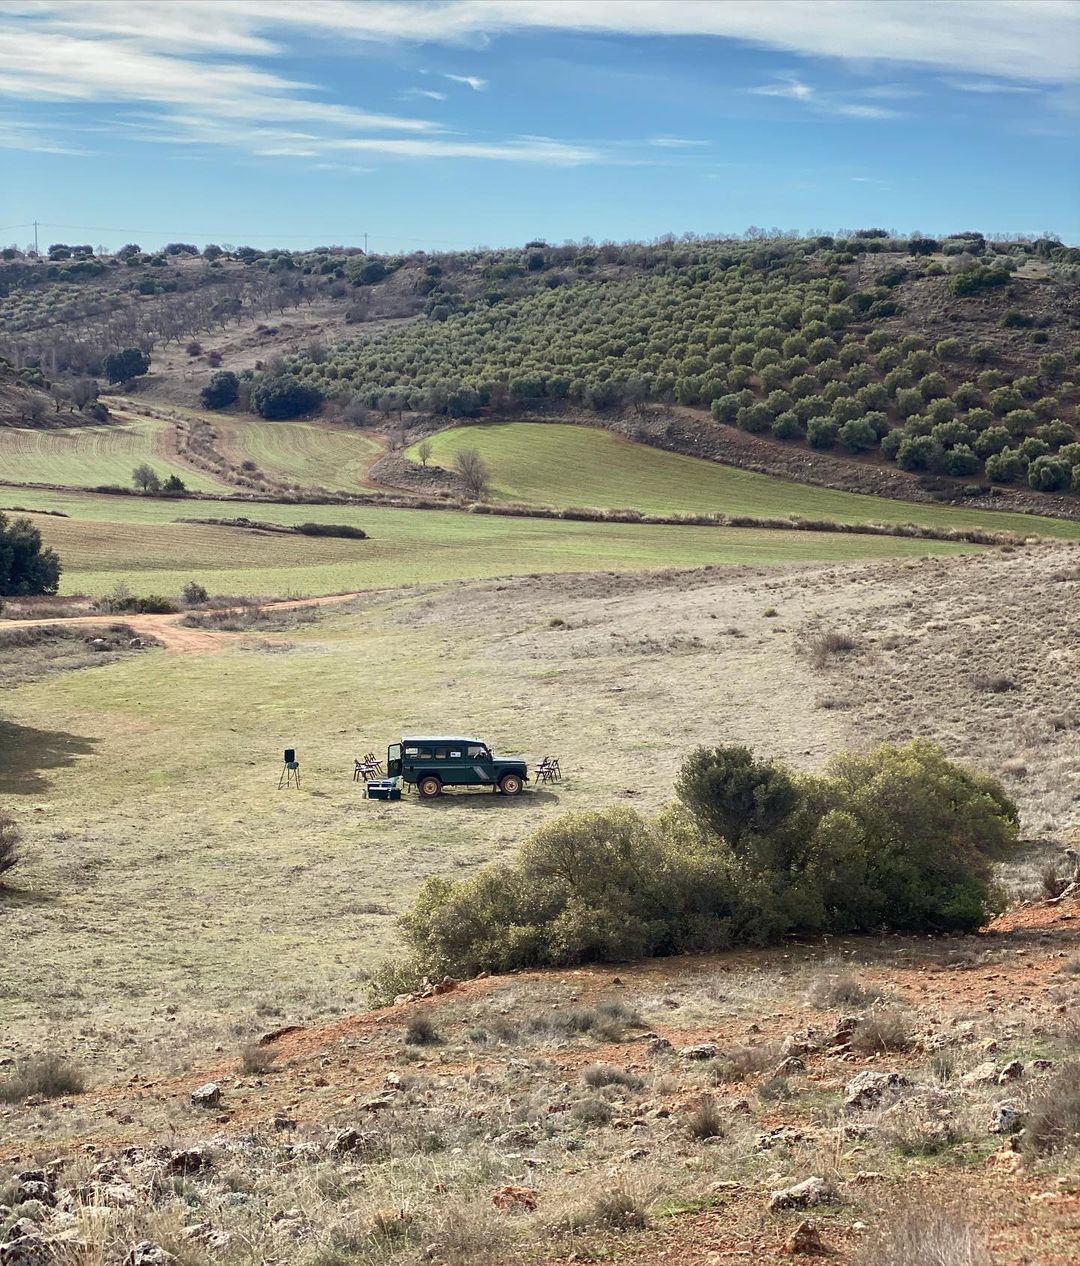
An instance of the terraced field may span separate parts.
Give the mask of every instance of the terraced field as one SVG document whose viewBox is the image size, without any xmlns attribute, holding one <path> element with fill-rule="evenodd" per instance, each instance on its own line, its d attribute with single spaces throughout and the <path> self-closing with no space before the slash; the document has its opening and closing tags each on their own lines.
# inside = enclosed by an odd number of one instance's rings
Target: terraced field
<svg viewBox="0 0 1080 1266">
<path fill-rule="evenodd" d="M 632 507 L 653 514 L 718 512 L 763 516 L 793 515 L 844 522 L 891 522 L 962 528 L 977 527 L 1074 539 L 1080 538 L 1080 523 L 1013 513 L 909 503 L 799 484 L 633 443 L 604 430 L 565 424 L 493 423 L 448 429 L 433 437 L 430 462 L 452 469 L 456 454 L 466 448 L 477 448 L 491 469 L 493 499 L 539 505 L 615 508 Z M 407 454 L 419 461 L 416 445 Z"/>
<path fill-rule="evenodd" d="M 191 489 L 203 491 L 223 491 L 226 486 L 211 475 L 183 464 L 168 452 L 168 423 L 161 419 L 140 417 L 118 412 L 116 422 L 102 426 L 47 430 L 23 428 L 0 428 L 0 483 L 45 482 L 75 487 L 90 487 L 109 484 L 131 486 L 133 468 L 144 461 L 152 465 L 162 479 L 175 474 Z"/>
<path fill-rule="evenodd" d="M 317 486 L 332 491 L 351 491 L 368 486 L 367 469 L 385 450 L 376 438 L 355 428 L 294 421 L 270 422 L 248 418 L 219 415 L 212 419 L 218 435 L 217 448 L 236 466 L 249 459 L 265 474 L 279 480 L 308 487 Z"/>
<path fill-rule="evenodd" d="M 65 566 L 61 592 L 99 594 L 123 580 L 137 593 L 177 594 L 185 582 L 195 578 L 217 593 L 312 595 L 423 582 L 551 572 L 620 571 L 719 564 L 908 557 L 957 552 L 966 547 L 938 542 L 827 533 L 577 522 L 351 506 L 294 506 L 212 501 L 178 503 L 138 497 L 126 498 L 77 493 L 47 493 L 20 489 L 17 504 L 29 509 L 56 509 L 71 517 L 33 516 L 47 543 L 59 551 Z M 177 518 L 234 518 L 240 515 L 285 525 L 311 521 L 357 525 L 370 534 L 368 541 L 260 533 L 248 529 L 176 522 Z"/>
</svg>

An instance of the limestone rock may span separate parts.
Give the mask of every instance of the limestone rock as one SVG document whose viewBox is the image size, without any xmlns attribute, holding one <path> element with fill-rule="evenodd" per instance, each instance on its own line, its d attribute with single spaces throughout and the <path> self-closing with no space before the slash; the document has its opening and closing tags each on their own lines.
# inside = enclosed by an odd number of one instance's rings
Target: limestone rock
<svg viewBox="0 0 1080 1266">
<path fill-rule="evenodd" d="M 995 1104 L 991 1110 L 989 1132 L 993 1134 L 1004 1135 L 1011 1135 L 1017 1133 L 1024 1128 L 1025 1121 L 1024 1114 L 1017 1100 L 1005 1100 Z"/>
<path fill-rule="evenodd" d="M 770 1211 L 778 1211 L 786 1209 L 803 1209 L 830 1202 L 834 1198 L 832 1190 L 822 1177 L 813 1176 L 791 1187 L 773 1192 L 769 1204 Z"/>
<path fill-rule="evenodd" d="M 797 1255 L 826 1255 L 830 1251 L 821 1238 L 815 1223 L 811 1220 L 805 1220 L 799 1224 L 785 1242 L 784 1247 L 786 1252 Z"/>
<path fill-rule="evenodd" d="M 219 1085 L 213 1082 L 209 1082 L 193 1090 L 190 1097 L 192 1105 L 201 1108 L 212 1108 L 218 1106 L 221 1101 L 221 1090 Z"/>
<path fill-rule="evenodd" d="M 860 1110 L 875 1106 L 888 1094 L 893 1094 L 911 1083 L 901 1074 L 894 1071 L 884 1072 L 872 1070 L 865 1070 L 854 1077 L 846 1086 L 844 1106 L 849 1109 Z"/>
</svg>

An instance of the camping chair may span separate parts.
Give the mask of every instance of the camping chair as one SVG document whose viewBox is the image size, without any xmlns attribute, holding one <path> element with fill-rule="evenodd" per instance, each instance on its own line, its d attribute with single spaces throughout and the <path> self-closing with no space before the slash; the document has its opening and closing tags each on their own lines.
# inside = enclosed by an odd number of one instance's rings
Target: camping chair
<svg viewBox="0 0 1080 1266">
<path fill-rule="evenodd" d="M 561 776 L 559 770 L 559 763 L 558 758 L 545 755 L 535 767 L 535 775 L 538 782 L 557 781 Z"/>
<path fill-rule="evenodd" d="M 366 763 L 373 768 L 380 778 L 383 777 L 383 771 L 381 759 L 376 756 L 373 752 L 368 752 L 366 759 Z"/>
<path fill-rule="evenodd" d="M 379 763 L 370 753 L 362 760 L 354 760 L 354 767 L 353 782 L 362 780 L 365 784 L 371 779 L 382 776 L 382 771 Z"/>
</svg>

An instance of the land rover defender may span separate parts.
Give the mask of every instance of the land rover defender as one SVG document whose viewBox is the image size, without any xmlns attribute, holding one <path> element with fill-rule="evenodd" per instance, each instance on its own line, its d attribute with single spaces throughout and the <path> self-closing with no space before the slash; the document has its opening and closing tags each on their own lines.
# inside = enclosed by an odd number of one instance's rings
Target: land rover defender
<svg viewBox="0 0 1080 1266">
<path fill-rule="evenodd" d="M 479 738 L 427 736 L 408 736 L 389 746 L 387 754 L 387 773 L 390 778 L 400 777 L 406 785 L 415 785 L 421 797 L 428 798 L 438 796 L 447 786 L 489 786 L 494 790 L 509 796 L 518 795 L 528 780 L 528 765 L 523 757 L 496 757 L 487 743 Z"/>
</svg>

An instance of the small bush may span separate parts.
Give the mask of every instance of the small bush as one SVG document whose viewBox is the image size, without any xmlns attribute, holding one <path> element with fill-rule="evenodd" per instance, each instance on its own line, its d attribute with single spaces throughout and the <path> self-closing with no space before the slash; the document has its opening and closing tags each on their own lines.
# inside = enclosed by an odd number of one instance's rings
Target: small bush
<svg viewBox="0 0 1080 1266">
<path fill-rule="evenodd" d="M 957 1212 L 919 1204 L 896 1214 L 879 1230 L 868 1238 L 855 1259 L 856 1266 L 992 1266 L 992 1260 L 980 1232 L 967 1218 Z"/>
<path fill-rule="evenodd" d="M 1042 1157 L 1080 1149 L 1080 1063 L 1071 1063 L 1063 1066 L 1049 1083 L 1032 1098 L 1029 1105 L 1028 1121 L 1020 1143 L 1027 1154 L 1034 1157 Z"/>
<path fill-rule="evenodd" d="M 257 1042 L 249 1042 L 242 1047 L 239 1067 L 241 1072 L 245 1074 L 263 1074 L 270 1071 L 274 1066 L 276 1058 L 276 1053 L 268 1047 L 262 1046 Z"/>
<path fill-rule="evenodd" d="M 851 1044 L 854 1049 L 866 1055 L 877 1052 L 900 1051 L 910 1049 L 913 1043 L 908 1022 L 900 1013 L 893 1011 L 880 1011 L 869 1015 L 860 1021 L 856 1027 L 851 1039 Z"/>
<path fill-rule="evenodd" d="M 0 890 L 5 886 L 5 877 L 21 862 L 21 855 L 19 851 L 20 834 L 14 819 L 5 813 L 0 812 Z"/>
<path fill-rule="evenodd" d="M 715 1084 L 740 1083 L 753 1074 L 764 1072 L 775 1067 L 783 1057 L 781 1044 L 776 1041 L 751 1045 L 745 1045 L 732 1048 L 719 1055 L 709 1067 L 709 1079 Z"/>
<path fill-rule="evenodd" d="M 406 1027 L 404 1039 L 407 1045 L 435 1045 L 441 1043 L 442 1039 L 430 1017 L 425 1014 L 421 1014 L 412 1017 Z"/>
<path fill-rule="evenodd" d="M 643 1080 L 635 1074 L 610 1064 L 591 1064 L 583 1071 L 583 1080 L 591 1087 L 596 1089 L 611 1085 L 619 1085 L 634 1090 L 640 1090 L 644 1085 Z"/>
<path fill-rule="evenodd" d="M 294 531 L 300 534 L 319 537 L 335 537 L 360 540 L 367 539 L 367 532 L 353 525 L 306 522 L 295 526 Z"/>
<path fill-rule="evenodd" d="M 185 606 L 196 606 L 204 604 L 209 600 L 209 592 L 201 583 L 191 581 L 186 584 L 181 592 L 181 600 Z"/>
<path fill-rule="evenodd" d="M 648 1225 L 647 1213 L 640 1198 L 624 1186 L 620 1185 L 604 1191 L 594 1197 L 584 1206 L 572 1212 L 565 1220 L 566 1229 L 577 1230 L 593 1227 L 600 1227 L 621 1230 L 642 1229 Z"/>
<path fill-rule="evenodd" d="M 31 1098 L 52 1099 L 81 1093 L 85 1087 L 85 1080 L 81 1071 L 61 1055 L 54 1053 L 50 1053 L 30 1057 L 16 1065 L 14 1073 L 5 1080 L 0 1081 L 0 1102 L 12 1104 L 22 1103 Z"/>
<path fill-rule="evenodd" d="M 686 1116 L 686 1126 L 692 1138 L 699 1140 L 723 1136 L 725 1132 L 723 1117 L 715 1099 L 710 1095 L 703 1095 L 695 1103 Z"/>
<path fill-rule="evenodd" d="M 867 1006 L 879 1000 L 881 996 L 880 990 L 870 986 L 864 986 L 852 975 L 824 975 L 813 979 L 807 990 L 807 999 L 813 1006 L 823 1009 L 856 1009 Z"/>
<path fill-rule="evenodd" d="M 827 666 L 835 656 L 849 654 L 859 649 L 859 642 L 849 634 L 836 631 L 820 632 L 810 638 L 807 647 L 807 654 L 812 664 L 819 669 Z"/>
<path fill-rule="evenodd" d="M 604 1099 L 599 1097 L 591 1097 L 576 1104 L 572 1110 L 572 1116 L 578 1123 L 584 1126 L 600 1126 L 607 1125 L 613 1117 L 613 1111 L 610 1104 Z"/>
</svg>

